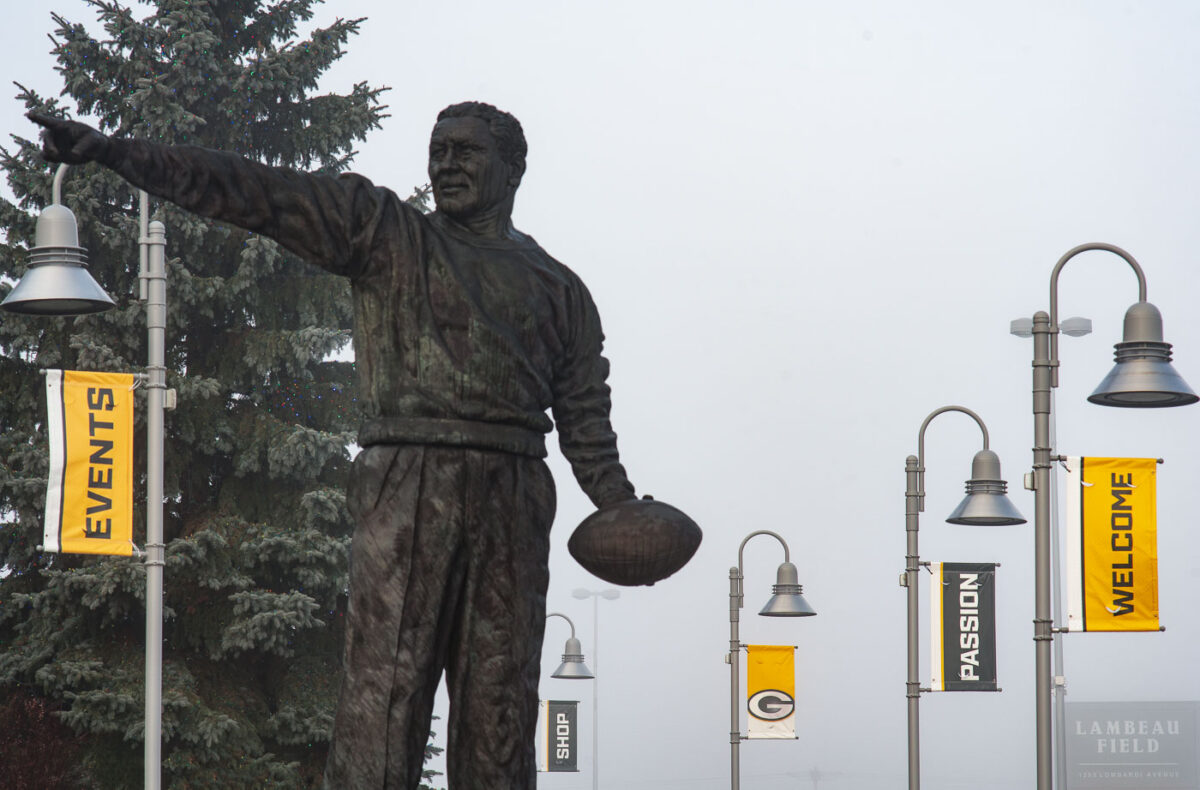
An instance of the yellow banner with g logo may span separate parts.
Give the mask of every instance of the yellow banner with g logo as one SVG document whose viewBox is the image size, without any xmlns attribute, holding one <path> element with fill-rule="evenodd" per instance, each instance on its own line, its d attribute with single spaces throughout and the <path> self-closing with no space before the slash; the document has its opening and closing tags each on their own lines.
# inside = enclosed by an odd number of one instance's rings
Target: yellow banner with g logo
<svg viewBox="0 0 1200 790">
<path fill-rule="evenodd" d="M 1156 459 L 1142 458 L 1068 457 L 1066 557 L 1068 600 L 1068 627 L 1070 631 L 1159 631 L 1156 499 Z"/>
<path fill-rule="evenodd" d="M 747 737 L 751 739 L 766 738 L 795 738 L 795 646 L 747 645 L 747 704 L 748 716 Z"/>
<path fill-rule="evenodd" d="M 43 550 L 53 552 L 131 556 L 133 552 L 132 531 L 133 404 L 134 374 L 49 370 L 46 374 L 50 460 L 43 539 Z"/>
</svg>

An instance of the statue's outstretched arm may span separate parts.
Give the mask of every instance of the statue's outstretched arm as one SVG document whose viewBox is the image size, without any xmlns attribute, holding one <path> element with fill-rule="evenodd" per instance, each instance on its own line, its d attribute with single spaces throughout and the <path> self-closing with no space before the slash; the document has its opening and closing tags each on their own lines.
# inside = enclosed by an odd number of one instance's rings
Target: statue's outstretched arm
<svg viewBox="0 0 1200 790">
<path fill-rule="evenodd" d="M 172 146 L 134 139 L 112 138 L 85 124 L 32 112 L 27 116 L 42 127 L 43 157 L 48 161 L 74 165 L 96 162 L 116 172 L 134 186 L 192 212 L 268 236 L 306 260 L 338 274 L 354 275 L 369 255 L 368 250 L 386 213 L 396 228 L 407 220 L 401 200 L 357 175 L 330 176 L 305 173 L 283 167 L 272 167 L 234 154 L 188 145 Z"/>
<path fill-rule="evenodd" d="M 58 118 L 33 111 L 26 114 L 29 119 L 43 127 L 43 157 L 47 162 L 75 165 L 96 161 L 102 161 L 110 146 L 110 138 L 92 127 L 82 123 Z"/>
</svg>

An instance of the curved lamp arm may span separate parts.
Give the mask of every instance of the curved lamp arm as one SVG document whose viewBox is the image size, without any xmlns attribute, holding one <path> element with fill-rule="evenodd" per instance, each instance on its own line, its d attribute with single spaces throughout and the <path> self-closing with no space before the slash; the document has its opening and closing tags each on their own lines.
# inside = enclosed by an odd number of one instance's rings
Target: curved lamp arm
<svg viewBox="0 0 1200 790">
<path fill-rule="evenodd" d="M 61 205 L 61 190 L 64 177 L 69 165 L 62 163 L 58 167 L 55 173 L 52 184 L 52 193 L 51 198 L 52 204 Z"/>
<path fill-rule="evenodd" d="M 780 542 L 783 547 L 785 556 L 785 562 L 790 561 L 789 547 L 784 539 L 776 533 L 768 530 L 759 530 L 751 533 L 744 538 L 739 547 L 738 558 L 738 567 L 739 575 L 742 575 L 744 566 L 743 561 L 743 554 L 745 545 L 753 538 L 760 535 L 770 535 Z"/>
<path fill-rule="evenodd" d="M 1146 278 L 1140 265 L 1128 252 L 1117 246 L 1105 243 L 1094 242 L 1080 245 L 1070 250 L 1061 257 L 1052 271 L 1050 285 L 1050 347 L 1051 387 L 1058 387 L 1058 279 L 1061 271 L 1067 262 L 1082 252 L 1097 250 L 1111 252 L 1124 259 L 1134 271 L 1138 281 L 1139 296 L 1138 301 L 1144 303 L 1147 299 L 1147 291 Z"/>
<path fill-rule="evenodd" d="M 555 612 L 551 612 L 546 615 L 547 620 L 551 617 L 559 617 L 566 620 L 571 629 L 571 638 L 575 639 L 575 628 L 573 623 L 570 618 L 563 614 Z"/>
<path fill-rule="evenodd" d="M 744 549 L 747 543 L 753 538 L 760 535 L 770 535 L 780 542 L 783 547 L 785 557 L 784 562 L 790 562 L 790 553 L 789 548 L 785 540 L 775 532 L 767 530 L 757 530 L 746 536 L 740 544 L 738 552 L 738 564 L 736 568 L 731 568 L 731 578 L 735 581 L 736 589 L 733 593 L 736 597 L 737 608 L 741 608 L 743 604 L 744 556 Z"/>
<path fill-rule="evenodd" d="M 924 463 L 924 444 L 925 432 L 928 426 L 935 417 L 947 411 L 958 411 L 971 417 L 980 427 L 983 438 L 983 450 L 989 449 L 989 436 L 986 426 L 981 418 L 973 411 L 965 407 L 954 405 L 948 405 L 935 410 L 926 417 L 921 426 L 918 437 L 917 476 L 917 502 L 919 511 L 924 512 L 924 474 L 925 470 Z"/>
</svg>

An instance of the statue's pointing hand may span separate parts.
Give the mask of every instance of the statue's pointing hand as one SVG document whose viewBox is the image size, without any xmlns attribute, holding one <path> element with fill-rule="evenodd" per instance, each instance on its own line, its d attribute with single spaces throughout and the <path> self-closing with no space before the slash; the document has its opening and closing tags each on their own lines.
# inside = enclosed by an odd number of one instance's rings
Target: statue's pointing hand
<svg viewBox="0 0 1200 790">
<path fill-rule="evenodd" d="M 42 140 L 42 156 L 46 161 L 71 165 L 77 165 L 101 159 L 109 147 L 109 138 L 88 125 L 32 111 L 26 114 L 29 119 L 43 127 Z"/>
</svg>

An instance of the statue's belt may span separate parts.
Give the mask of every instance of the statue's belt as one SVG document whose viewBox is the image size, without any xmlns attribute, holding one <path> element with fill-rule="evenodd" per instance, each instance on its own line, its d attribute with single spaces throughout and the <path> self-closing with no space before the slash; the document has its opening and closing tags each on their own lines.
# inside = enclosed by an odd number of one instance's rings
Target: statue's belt
<svg viewBox="0 0 1200 790">
<path fill-rule="evenodd" d="M 378 418 L 364 422 L 359 431 L 358 444 L 363 447 L 380 444 L 424 444 L 496 450 L 538 458 L 545 458 L 547 454 L 544 434 L 516 426 L 467 420 L 424 418 Z"/>
</svg>

